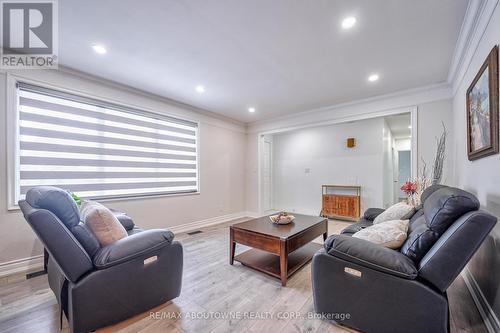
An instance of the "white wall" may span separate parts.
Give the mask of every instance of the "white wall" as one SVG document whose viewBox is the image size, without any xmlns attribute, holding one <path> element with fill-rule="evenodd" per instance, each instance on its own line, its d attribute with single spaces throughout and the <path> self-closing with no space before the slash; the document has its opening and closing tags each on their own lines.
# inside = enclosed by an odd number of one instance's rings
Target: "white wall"
<svg viewBox="0 0 500 333">
<path fill-rule="evenodd" d="M 394 142 L 394 146 L 397 152 L 398 151 L 406 151 L 411 150 L 411 139 L 395 139 Z"/>
<path fill-rule="evenodd" d="M 451 91 L 447 88 L 437 87 L 433 90 L 427 90 L 423 89 L 419 94 L 411 92 L 405 95 L 389 96 L 346 104 L 339 106 L 278 119 L 270 121 L 255 123 L 248 126 L 246 161 L 246 207 L 248 211 L 259 213 L 258 161 L 259 157 L 258 137 L 260 133 L 277 133 L 287 130 L 304 128 L 348 121 L 364 118 L 373 118 L 393 114 L 409 112 L 416 107 L 418 111 L 418 124 L 417 128 L 418 134 L 417 151 L 418 157 L 423 156 L 432 162 L 436 147 L 435 138 L 441 134 L 441 119 L 448 129 L 452 128 L 452 106 L 450 97 Z M 451 152 L 452 144 L 449 140 L 447 151 L 451 149 L 445 161 L 445 177 L 448 181 L 452 172 L 453 160 Z M 450 130 L 451 140 L 454 132 Z"/>
<path fill-rule="evenodd" d="M 394 142 L 391 130 L 385 119 L 382 119 L 383 123 L 383 136 L 381 144 L 382 144 L 382 151 L 383 163 L 382 167 L 383 183 L 383 202 L 382 206 L 368 206 L 371 207 L 381 207 L 386 208 L 394 204 L 394 181 L 393 183 L 395 177 L 394 172 L 394 150 L 393 148 Z"/>
<path fill-rule="evenodd" d="M 383 186 L 382 181 L 383 149 L 382 140 L 383 136 L 384 122 L 383 118 L 378 118 L 350 123 L 308 128 L 274 135 L 274 197 L 275 209 L 291 211 L 307 214 L 318 215 L 321 210 L 321 185 L 325 184 L 348 185 L 360 185 L 362 196 L 362 209 L 369 207 L 380 207 L 382 203 Z M 356 141 L 356 148 L 346 148 L 346 141 L 347 137 L 354 137 Z"/>
<path fill-rule="evenodd" d="M 40 71 L 26 70 L 20 74 L 30 79 L 63 88 L 74 90 L 108 100 L 121 102 L 137 107 L 199 121 L 200 125 L 199 139 L 200 145 L 200 194 L 192 195 L 113 201 L 106 202 L 107 206 L 127 212 L 143 228 L 164 228 L 245 211 L 245 165 L 246 140 L 245 128 L 240 124 L 185 107 L 154 96 L 132 91 L 126 88 L 80 76 L 51 70 Z M 25 221 L 20 211 L 8 211 L 6 192 L 7 187 L 6 170 L 7 165 L 6 154 L 6 114 L 12 110 L 6 110 L 5 102 L 0 104 L 0 131 L 4 136 L 0 141 L 0 229 L 0 264 L 41 254 L 41 248 L 29 226 Z M 6 73 L 0 73 L 0 101 L 6 101 Z"/>
<path fill-rule="evenodd" d="M 453 153 L 455 162 L 454 183 L 459 187 L 476 194 L 481 203 L 482 207 L 500 218 L 500 155 L 498 154 L 472 161 L 468 160 L 467 153 L 466 94 L 467 90 L 492 48 L 500 43 L 500 6 L 497 1 L 489 1 L 495 9 L 491 17 L 482 17 L 477 26 L 486 26 L 484 33 L 480 29 L 472 39 L 474 41 L 476 37 L 480 38 L 477 47 L 473 45 L 469 52 L 473 52 L 470 64 L 466 61 L 462 67 L 464 77 L 458 76 L 453 85 L 457 89 L 453 101 L 453 126 L 454 138 Z M 500 317 L 500 290 L 499 286 L 500 276 L 500 223 L 497 223 L 496 227 L 485 241 L 468 266 L 487 301 L 498 317 Z"/>
<path fill-rule="evenodd" d="M 452 99 L 419 105 L 418 110 L 418 171 L 423 167 L 422 158 L 427 165 L 427 169 L 431 172 L 437 146 L 437 139 L 440 137 L 443 130 L 442 124 L 443 122 L 448 132 L 447 143 L 445 153 L 445 160 L 443 170 L 443 174 L 442 183 L 449 185 L 453 183 L 453 167 L 454 163 L 453 148 L 455 146 L 454 137 L 455 132 L 453 124 Z"/>
</svg>

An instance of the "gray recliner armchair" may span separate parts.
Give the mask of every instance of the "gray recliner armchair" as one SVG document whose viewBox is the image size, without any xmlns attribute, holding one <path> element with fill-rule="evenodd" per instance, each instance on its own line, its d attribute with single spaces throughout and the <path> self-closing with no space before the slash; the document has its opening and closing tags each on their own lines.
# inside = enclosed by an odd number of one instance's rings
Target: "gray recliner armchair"
<svg viewBox="0 0 500 333">
<path fill-rule="evenodd" d="M 446 290 L 462 270 L 496 223 L 497 219 L 492 215 L 479 209 L 480 204 L 475 196 L 460 189 L 443 186 L 431 186 L 422 195 L 423 204 L 417 210 L 410 223 L 407 240 L 399 250 L 392 250 L 361 239 L 351 237 L 353 233 L 372 224 L 375 217 L 383 211 L 382 209 L 368 209 L 360 222 L 348 227 L 339 235 L 330 236 L 326 241 L 324 248 L 315 254 L 312 261 L 312 280 L 315 311 L 319 313 L 326 319 L 330 319 L 365 332 L 449 332 L 449 311 Z"/>
<path fill-rule="evenodd" d="M 125 228 L 129 236 L 102 248 L 95 237 L 80 220 L 79 211 L 74 201 L 66 191 L 55 187 L 44 186 L 33 188 L 27 192 L 26 198 L 18 203 L 26 219 L 39 238 L 48 253 L 47 269 L 49 284 L 56 296 L 62 313 L 65 313 L 72 332 L 85 332 L 116 323 L 143 312 L 179 296 L 181 288 L 183 263 L 183 250 L 181 244 L 175 241 L 172 232 L 163 229 L 143 230 L 135 226 L 131 218 L 121 212 L 113 212 Z"/>
</svg>

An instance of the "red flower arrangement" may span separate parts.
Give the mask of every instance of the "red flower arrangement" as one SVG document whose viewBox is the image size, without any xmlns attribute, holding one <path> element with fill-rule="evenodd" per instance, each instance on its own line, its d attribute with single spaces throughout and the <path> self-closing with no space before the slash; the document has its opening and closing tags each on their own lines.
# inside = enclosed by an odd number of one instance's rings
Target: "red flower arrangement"
<svg viewBox="0 0 500 333">
<path fill-rule="evenodd" d="M 400 189 L 408 195 L 410 196 L 411 195 L 415 194 L 417 191 L 418 185 L 417 187 L 417 182 L 406 181 L 403 185 L 402 185 Z"/>
</svg>

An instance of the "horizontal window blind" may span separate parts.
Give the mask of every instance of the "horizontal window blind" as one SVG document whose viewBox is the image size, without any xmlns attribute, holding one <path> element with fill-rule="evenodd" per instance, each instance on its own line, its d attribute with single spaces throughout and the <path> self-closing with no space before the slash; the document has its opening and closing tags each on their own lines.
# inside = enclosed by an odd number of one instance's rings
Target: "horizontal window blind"
<svg viewBox="0 0 500 333">
<path fill-rule="evenodd" d="M 30 188 L 40 185 L 51 185 L 63 188 L 85 198 L 100 198 L 125 197 L 198 192 L 197 143 L 197 123 L 122 107 L 113 104 L 26 84 L 18 83 L 19 142 L 18 171 L 18 199 L 23 199 Z"/>
</svg>

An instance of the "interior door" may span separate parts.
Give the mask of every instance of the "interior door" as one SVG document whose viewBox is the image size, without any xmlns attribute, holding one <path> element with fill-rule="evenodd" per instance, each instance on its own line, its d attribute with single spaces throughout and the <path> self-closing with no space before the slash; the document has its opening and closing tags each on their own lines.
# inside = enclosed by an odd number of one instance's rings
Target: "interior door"
<svg viewBox="0 0 500 333">
<path fill-rule="evenodd" d="M 262 159 L 263 157 L 262 172 L 263 199 L 263 203 L 262 201 L 264 211 L 273 209 L 272 200 L 272 142 L 264 140 L 263 145 L 263 152 Z"/>
</svg>

